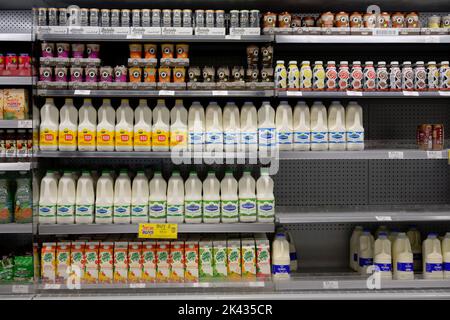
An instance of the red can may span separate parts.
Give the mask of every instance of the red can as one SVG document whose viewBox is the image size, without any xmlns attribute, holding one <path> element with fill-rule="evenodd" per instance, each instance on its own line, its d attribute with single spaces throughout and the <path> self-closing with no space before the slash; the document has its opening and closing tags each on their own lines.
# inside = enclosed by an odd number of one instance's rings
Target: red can
<svg viewBox="0 0 450 320">
<path fill-rule="evenodd" d="M 444 128 L 443 124 L 435 124 L 433 125 L 432 134 L 432 149 L 435 150 L 443 150 L 444 144 Z"/>
<path fill-rule="evenodd" d="M 431 124 L 421 124 L 423 125 L 418 125 L 416 134 L 416 138 L 417 144 L 420 150 L 430 150 L 432 149 L 432 145 L 433 127 Z"/>
<path fill-rule="evenodd" d="M 17 69 L 18 63 L 18 59 L 16 54 L 12 53 L 8 53 L 6 57 L 5 62 L 6 69 Z"/>
<path fill-rule="evenodd" d="M 26 53 L 21 53 L 18 59 L 18 65 L 19 69 L 25 69 L 30 68 L 31 65 L 30 60 L 30 56 Z"/>
</svg>

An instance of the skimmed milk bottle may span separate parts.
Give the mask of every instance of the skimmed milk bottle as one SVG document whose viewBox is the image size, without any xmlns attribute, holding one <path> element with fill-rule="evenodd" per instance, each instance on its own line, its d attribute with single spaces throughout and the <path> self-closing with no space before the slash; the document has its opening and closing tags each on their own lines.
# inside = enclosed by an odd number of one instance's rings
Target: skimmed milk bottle
<svg viewBox="0 0 450 320">
<path fill-rule="evenodd" d="M 219 223 L 221 214 L 220 195 L 220 183 L 216 176 L 214 171 L 209 171 L 207 176 L 203 183 L 203 223 Z"/>
<path fill-rule="evenodd" d="M 240 222 L 256 222 L 257 218 L 256 199 L 255 188 L 256 186 L 255 181 L 251 174 L 249 170 L 245 170 L 242 176 L 239 181 L 238 189 L 239 193 L 239 218 Z"/>
<path fill-rule="evenodd" d="M 165 104 L 164 100 L 158 99 L 157 104 L 153 111 L 152 139 L 152 151 L 169 151 L 169 141 L 170 119 L 170 114 L 169 110 Z"/>
<path fill-rule="evenodd" d="M 306 151 L 310 150 L 311 142 L 310 112 L 309 108 L 304 101 L 298 101 L 294 108 L 293 119 L 293 149 L 300 151 Z"/>
<path fill-rule="evenodd" d="M 286 279 L 290 277 L 290 265 L 289 244 L 287 240 L 284 233 L 277 233 L 274 240 L 272 244 L 272 274 L 274 279 Z"/>
<path fill-rule="evenodd" d="M 258 114 L 256 108 L 252 102 L 245 102 L 241 110 L 241 117 L 240 121 L 241 127 L 241 146 L 243 150 L 248 151 L 254 152 L 258 150 Z"/>
<path fill-rule="evenodd" d="M 58 120 L 59 116 L 59 111 L 55 105 L 53 98 L 46 98 L 45 103 L 42 107 L 40 113 L 41 122 L 40 125 L 40 143 L 39 141 L 40 150 L 49 151 L 53 151 L 58 150 L 58 134 L 59 124 Z"/>
<path fill-rule="evenodd" d="M 188 178 L 185 183 L 185 200 L 184 204 L 185 210 L 185 223 L 202 223 L 202 211 L 203 207 L 202 200 L 202 188 L 203 186 L 201 181 L 198 177 L 196 171 L 191 171 Z"/>
<path fill-rule="evenodd" d="M 134 113 L 132 109 L 129 105 L 128 99 L 122 99 L 120 107 L 117 109 L 116 114 L 115 139 L 115 151 L 133 151 L 133 123 Z"/>
<path fill-rule="evenodd" d="M 78 139 L 78 151 L 96 151 L 96 139 L 97 117 L 97 112 L 93 106 L 91 99 L 85 99 L 83 104 L 79 111 Z"/>
<path fill-rule="evenodd" d="M 148 222 L 148 210 L 149 188 L 149 183 L 144 171 L 139 170 L 133 180 L 132 187 L 131 210 L 131 223 L 143 223 Z"/>
<path fill-rule="evenodd" d="M 346 109 L 346 132 L 347 150 L 354 151 L 359 151 L 364 149 L 364 131 L 362 119 L 363 119 L 362 112 L 362 107 L 355 102 L 349 102 L 349 103 Z"/>
<path fill-rule="evenodd" d="M 270 150 L 275 148 L 277 141 L 276 137 L 275 120 L 275 112 L 269 101 L 263 101 L 262 105 L 258 111 L 258 132 L 259 150 Z"/>
<path fill-rule="evenodd" d="M 163 177 L 160 171 L 156 171 L 153 178 L 150 180 L 149 185 L 150 194 L 149 195 L 149 218 L 150 222 L 166 222 L 167 193 L 167 183 Z"/>
<path fill-rule="evenodd" d="M 59 180 L 58 186 L 57 209 L 57 224 L 73 224 L 75 220 L 74 219 L 75 206 L 76 196 L 76 190 L 75 181 L 71 172 L 65 170 L 63 176 Z"/>
<path fill-rule="evenodd" d="M 292 150 L 293 146 L 293 128 L 292 109 L 290 105 L 289 105 L 287 101 L 281 101 L 279 105 L 276 110 L 276 129 L 278 145 L 279 150 Z"/>
<path fill-rule="evenodd" d="M 185 197 L 184 183 L 178 171 L 173 171 L 172 175 L 168 181 L 167 198 L 167 222 L 172 223 L 182 223 L 184 220 L 184 195 Z"/>
<path fill-rule="evenodd" d="M 134 150 L 137 151 L 151 151 L 152 120 L 152 113 L 150 108 L 149 108 L 145 99 L 140 99 L 138 107 L 135 109 L 134 114 Z"/>
<path fill-rule="evenodd" d="M 410 242 L 408 238 L 405 233 L 401 232 L 396 238 L 393 245 L 393 278 L 396 280 L 410 280 L 414 279 L 413 262 L 413 254 L 411 250 Z"/>
<path fill-rule="evenodd" d="M 443 277 L 443 267 L 442 269 L 443 260 L 440 240 L 437 237 L 437 233 L 430 233 L 427 238 L 423 243 L 422 247 L 423 257 L 423 273 L 425 279 L 429 279 L 433 278 L 442 279 Z"/>
<path fill-rule="evenodd" d="M 73 99 L 66 97 L 64 106 L 61 108 L 60 113 L 59 136 L 58 140 L 59 146 L 59 151 L 75 151 L 77 148 L 78 119 L 78 111 L 73 104 Z"/>
<path fill-rule="evenodd" d="M 381 278 L 388 279 L 392 279 L 392 263 L 391 244 L 385 232 L 381 232 L 378 238 L 374 244 L 374 264 L 378 269 L 381 274 Z"/>
<path fill-rule="evenodd" d="M 114 151 L 115 143 L 114 144 L 115 136 L 115 120 L 116 116 L 114 108 L 111 105 L 111 99 L 103 99 L 102 106 L 98 110 L 97 138 L 97 151 Z"/>
<path fill-rule="evenodd" d="M 269 168 L 261 168 L 261 175 L 258 179 L 256 184 L 257 194 L 257 218 L 258 222 L 273 222 L 275 215 L 275 202 L 274 195 L 273 191 L 274 185 L 273 181 L 269 174 Z"/>
<path fill-rule="evenodd" d="M 192 103 L 191 107 L 189 108 L 188 119 L 189 141 L 189 150 L 199 152 L 203 151 L 203 147 L 205 138 L 205 115 L 204 110 L 201 104 L 197 101 Z"/>
<path fill-rule="evenodd" d="M 206 109 L 206 115 L 205 132 L 206 134 L 205 139 L 205 143 L 206 151 L 223 151 L 223 136 L 222 115 L 222 111 L 219 105 L 215 102 L 210 102 Z"/>
<path fill-rule="evenodd" d="M 238 187 L 238 183 L 236 179 L 235 179 L 231 170 L 227 170 L 224 177 L 221 181 L 221 191 L 220 189 L 221 197 L 221 222 L 228 223 L 239 222 L 239 208 Z"/>
<path fill-rule="evenodd" d="M 337 101 L 333 101 L 330 106 L 328 112 L 328 119 L 329 141 L 329 150 L 336 151 L 342 151 L 346 149 L 346 137 L 345 114 L 345 110 L 343 106 Z"/>
<path fill-rule="evenodd" d="M 97 181 L 96 188 L 95 215 L 95 219 L 96 223 L 103 224 L 111 224 L 113 221 L 114 190 L 114 182 L 111 174 L 109 170 L 103 170 L 102 174 Z"/>
<path fill-rule="evenodd" d="M 130 223 L 131 219 L 131 198 L 132 194 L 131 187 L 131 181 L 128 175 L 127 170 L 120 170 L 120 175 L 116 178 L 114 188 L 114 207 L 113 222 L 120 224 L 126 223 Z"/>
<path fill-rule="evenodd" d="M 48 170 L 45 176 L 42 178 L 40 186 L 39 211 L 39 223 L 46 224 L 56 224 L 56 210 L 57 206 L 58 186 L 58 181 L 53 171 L 54 170 Z"/>
<path fill-rule="evenodd" d="M 94 182 L 92 177 L 89 171 L 83 169 L 81 177 L 77 180 L 76 204 L 75 217 L 75 223 L 79 224 L 92 223 L 94 222 L 94 207 L 95 203 Z"/>
</svg>

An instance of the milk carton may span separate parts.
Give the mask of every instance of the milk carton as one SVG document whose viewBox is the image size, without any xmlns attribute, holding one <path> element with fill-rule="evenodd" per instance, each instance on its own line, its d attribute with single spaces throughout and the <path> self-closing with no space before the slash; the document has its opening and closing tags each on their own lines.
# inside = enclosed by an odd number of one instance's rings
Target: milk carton
<svg viewBox="0 0 450 320">
<path fill-rule="evenodd" d="M 101 177 L 98 180 L 96 186 L 95 214 L 95 222 L 99 224 L 103 223 L 107 224 L 113 222 L 113 209 L 114 199 L 113 180 L 109 170 L 103 170 Z"/>
<path fill-rule="evenodd" d="M 126 283 L 128 279 L 128 242 L 114 242 L 114 283 Z"/>
<path fill-rule="evenodd" d="M 131 207 L 131 223 L 143 223 L 148 222 L 148 211 L 149 189 L 149 185 L 148 180 L 143 171 L 139 170 L 141 171 L 137 171 L 137 174 L 133 180 L 132 188 Z"/>
<path fill-rule="evenodd" d="M 154 172 L 154 176 L 149 183 L 149 189 L 150 193 L 149 198 L 149 218 L 150 222 L 165 222 L 166 220 L 167 190 L 167 184 L 159 171 Z"/>
<path fill-rule="evenodd" d="M 286 279 L 290 277 L 290 263 L 289 248 L 289 244 L 286 238 L 284 233 L 277 233 L 274 240 L 272 244 L 272 274 L 274 279 Z"/>
<path fill-rule="evenodd" d="M 145 282 L 156 282 L 156 272 L 157 268 L 156 257 L 156 241 L 144 241 L 142 244 L 142 269 L 143 267 L 142 280 Z"/>
<path fill-rule="evenodd" d="M 256 256 L 256 274 L 258 278 L 269 278 L 271 275 L 271 271 L 270 248 L 270 243 L 265 234 L 255 234 Z"/>
<path fill-rule="evenodd" d="M 106 242 L 104 241 L 100 243 L 99 252 L 99 283 L 112 283 L 114 279 L 114 272 L 113 274 L 114 266 L 114 242 Z"/>
<path fill-rule="evenodd" d="M 170 281 L 175 282 L 184 282 L 185 266 L 185 260 L 184 241 L 172 241 L 170 244 L 170 254 L 169 258 L 170 264 Z"/>
<path fill-rule="evenodd" d="M 366 275 L 368 267 L 373 265 L 374 249 L 374 239 L 368 230 L 364 230 L 361 235 L 359 239 L 358 256 L 359 267 L 359 271 L 362 275 Z"/>
<path fill-rule="evenodd" d="M 194 282 L 198 281 L 199 277 L 199 244 L 198 240 L 194 239 L 190 239 L 185 242 L 185 282 Z"/>
<path fill-rule="evenodd" d="M 87 283 L 97 283 L 99 280 L 99 251 L 100 243 L 97 241 L 87 241 L 85 247 L 85 261 L 86 259 L 85 268 L 85 274 L 84 281 Z"/>
<path fill-rule="evenodd" d="M 76 202 L 75 215 L 75 223 L 79 224 L 88 223 L 94 223 L 94 206 L 95 202 L 94 183 L 93 179 L 90 174 L 88 170 L 83 170 L 82 175 L 77 182 Z"/>
<path fill-rule="evenodd" d="M 228 268 L 227 273 L 228 271 L 228 279 L 233 280 L 240 280 L 242 275 L 241 260 L 241 239 L 232 238 L 227 240 L 227 252 Z"/>
<path fill-rule="evenodd" d="M 261 175 L 258 179 L 256 184 L 257 194 L 257 218 L 258 222 L 273 222 L 275 217 L 275 202 L 273 190 L 274 183 L 272 179 L 269 175 L 269 168 L 261 168 Z"/>
<path fill-rule="evenodd" d="M 279 150 L 292 150 L 293 146 L 293 120 L 292 109 L 290 105 L 289 105 L 287 101 L 281 101 L 279 105 L 276 110 L 276 122 L 277 144 Z"/>
<path fill-rule="evenodd" d="M 53 283 L 56 279 L 56 242 L 48 242 L 42 244 L 41 255 L 41 277 L 43 282 Z"/>
<path fill-rule="evenodd" d="M 178 171 L 173 171 L 172 175 L 169 180 L 168 184 L 167 193 L 167 222 L 172 223 L 182 223 L 184 220 L 184 183 Z"/>
<path fill-rule="evenodd" d="M 226 238 L 219 237 L 213 240 L 213 252 L 212 256 L 213 258 L 213 274 L 214 278 L 219 278 L 223 279 L 227 277 L 228 273 L 227 272 L 227 245 Z"/>
<path fill-rule="evenodd" d="M 328 130 L 327 115 L 327 111 L 324 105 L 319 101 L 315 101 L 311 109 L 311 151 L 317 151 L 328 150 Z"/>
<path fill-rule="evenodd" d="M 133 151 L 133 142 L 134 128 L 133 123 L 134 113 L 132 109 L 129 105 L 128 99 L 122 99 L 121 104 L 119 108 L 117 108 L 116 114 L 115 137 L 115 151 Z"/>
<path fill-rule="evenodd" d="M 83 241 L 72 241 L 71 244 L 70 250 L 71 256 L 70 258 L 71 262 L 72 272 L 75 272 L 75 275 L 80 277 L 79 279 L 80 281 L 85 278 L 85 262 L 86 264 L 85 255 L 85 242 Z"/>
<path fill-rule="evenodd" d="M 188 130 L 187 125 L 187 117 L 188 113 L 186 109 L 183 105 L 183 100 L 176 99 L 175 106 L 171 109 L 170 114 L 171 123 L 170 124 L 170 146 L 171 150 L 176 149 L 186 149 L 188 140 L 187 135 Z"/>
<path fill-rule="evenodd" d="M 143 277 L 143 265 L 142 246 L 142 242 L 129 242 L 128 245 L 128 281 L 131 283 L 137 283 L 142 281 Z"/>
<path fill-rule="evenodd" d="M 43 224 L 52 223 L 56 223 L 56 210 L 57 206 L 58 186 L 58 181 L 52 170 L 48 170 L 46 174 L 41 181 L 40 187 L 39 206 L 39 223 Z"/>
<path fill-rule="evenodd" d="M 134 110 L 134 134 L 133 132 L 134 140 L 134 151 L 151 151 L 152 124 L 151 120 L 152 118 L 152 113 L 150 108 L 149 108 L 145 99 L 140 99 L 138 107 Z"/>
<path fill-rule="evenodd" d="M 240 146 L 241 141 L 240 132 L 240 117 L 238 108 L 234 102 L 227 102 L 223 110 L 223 136 L 224 148 L 225 152 L 236 152 L 241 149 Z"/>
<path fill-rule="evenodd" d="M 185 183 L 185 201 L 184 205 L 185 209 L 185 223 L 202 223 L 202 211 L 203 207 L 202 198 L 202 188 L 203 186 L 201 181 L 198 177 L 196 172 L 192 171 L 189 176 Z"/>
<path fill-rule="evenodd" d="M 158 99 L 157 104 L 153 111 L 152 141 L 152 151 L 169 151 L 169 141 L 170 119 L 170 113 L 163 99 Z"/>
<path fill-rule="evenodd" d="M 157 268 L 157 272 L 156 281 L 159 282 L 168 282 L 170 278 L 170 262 L 169 258 L 170 254 L 170 242 L 168 241 L 158 241 L 157 243 L 156 254 Z"/>
<path fill-rule="evenodd" d="M 224 177 L 220 183 L 221 188 L 220 192 L 221 198 L 221 222 L 228 223 L 235 222 L 239 222 L 239 200 L 237 192 L 238 192 L 238 183 L 236 179 L 235 179 L 231 170 L 227 170 Z"/>
<path fill-rule="evenodd" d="M 276 130 L 275 125 L 275 112 L 269 101 L 263 101 L 262 105 L 258 111 L 258 140 L 259 150 L 267 151 L 275 148 L 277 144 Z"/>
<path fill-rule="evenodd" d="M 381 275 L 381 278 L 386 279 L 392 279 L 392 262 L 391 247 L 391 243 L 388 238 L 386 233 L 381 233 L 377 239 L 374 244 L 374 264 L 378 269 Z"/>
<path fill-rule="evenodd" d="M 444 278 L 449 280 L 450 276 L 450 234 L 448 231 L 445 235 L 444 239 L 442 241 L 442 248 L 443 262 Z"/>
<path fill-rule="evenodd" d="M 443 259 L 440 240 L 437 238 L 437 234 L 433 233 L 430 233 L 427 238 L 422 244 L 423 260 L 423 273 L 425 279 L 443 279 Z"/>
<path fill-rule="evenodd" d="M 216 176 L 214 171 L 209 171 L 207 177 L 203 183 L 203 223 L 219 223 L 221 215 L 220 194 L 220 183 Z"/>
<path fill-rule="evenodd" d="M 200 280 L 205 280 L 209 279 L 213 277 L 213 245 L 212 241 L 207 240 L 203 240 L 199 242 L 199 276 Z"/>
<path fill-rule="evenodd" d="M 362 107 L 355 102 L 350 102 L 346 109 L 346 132 L 347 150 L 354 151 L 359 151 L 364 149 L 364 133 L 363 122 Z"/>
<path fill-rule="evenodd" d="M 311 142 L 311 133 L 310 116 L 310 112 L 309 108 L 304 101 L 298 101 L 294 108 L 293 119 L 293 149 L 300 151 L 306 151 L 310 150 Z"/>
<path fill-rule="evenodd" d="M 115 182 L 114 191 L 114 212 L 113 219 L 114 223 L 130 223 L 131 219 L 131 198 L 132 194 L 131 189 L 131 182 L 126 170 L 121 170 L 120 173 Z"/>
<path fill-rule="evenodd" d="M 409 280 L 414 279 L 413 264 L 413 256 L 409 240 L 405 233 L 399 233 L 397 237 L 394 242 L 393 249 L 393 278 L 396 280 Z"/>
<path fill-rule="evenodd" d="M 205 118 L 206 116 L 205 129 L 206 129 L 205 144 L 206 151 L 223 151 L 223 134 L 222 115 L 222 111 L 219 105 L 215 102 L 210 102 L 206 109 Z"/>
<path fill-rule="evenodd" d="M 343 106 L 337 101 L 333 101 L 329 108 L 328 113 L 328 120 L 329 142 L 329 150 L 334 151 L 342 151 L 346 149 L 346 133 L 345 114 L 345 110 Z"/>
<path fill-rule="evenodd" d="M 75 181 L 73 177 L 71 172 L 65 171 L 63 176 L 59 180 L 58 186 L 57 209 L 56 219 L 58 224 L 74 224 L 74 217 L 76 196 L 76 192 Z"/>
<path fill-rule="evenodd" d="M 70 242 L 58 242 L 56 245 L 56 281 L 58 282 L 65 283 L 69 276 L 67 268 L 71 266 L 71 259 L 70 246 L 71 248 Z"/>
<path fill-rule="evenodd" d="M 83 104 L 79 111 L 78 139 L 78 151 L 96 151 L 96 140 L 97 116 L 97 112 L 93 106 L 91 99 L 85 99 Z"/>
<path fill-rule="evenodd" d="M 114 109 L 111 105 L 110 99 L 103 99 L 103 104 L 98 110 L 97 138 L 97 151 L 114 151 L 115 145 L 115 122 L 116 114 Z"/>
<path fill-rule="evenodd" d="M 246 170 L 243 174 L 239 181 L 239 220 L 242 222 L 254 222 L 257 220 L 256 199 L 255 189 L 256 185 L 255 181 L 250 172 Z"/>
<path fill-rule="evenodd" d="M 66 97 L 64 106 L 61 108 L 60 113 L 59 134 L 58 141 L 60 151 L 75 151 L 77 148 L 78 121 L 78 111 L 73 104 L 73 99 Z"/>
<path fill-rule="evenodd" d="M 240 128 L 241 126 L 241 146 L 244 151 L 254 152 L 258 150 L 258 113 L 256 108 L 252 102 L 245 102 L 241 109 Z"/>
<path fill-rule="evenodd" d="M 192 103 L 191 107 L 189 108 L 188 121 L 188 132 L 189 130 L 188 144 L 189 150 L 200 152 L 203 151 L 203 146 L 205 142 L 205 113 L 203 108 L 201 104 L 197 101 Z"/>
<path fill-rule="evenodd" d="M 40 134 L 39 143 L 40 150 L 47 151 L 53 151 L 58 150 L 58 136 L 59 124 L 58 120 L 59 116 L 59 112 L 58 108 L 54 104 L 53 98 L 46 98 L 45 104 L 42 107 L 40 111 L 40 117 L 41 121 L 39 130 Z"/>
<path fill-rule="evenodd" d="M 419 231 L 414 227 L 412 227 L 408 230 L 407 235 L 408 237 L 410 242 L 414 260 L 414 271 L 420 271 L 422 267 L 422 246 L 421 235 Z"/>
<path fill-rule="evenodd" d="M 350 268 L 354 270 L 354 271 L 358 271 L 358 266 L 359 262 L 358 255 L 359 239 L 361 235 L 363 230 L 363 226 L 356 226 L 354 230 L 353 231 L 350 241 L 350 259 L 349 264 Z"/>
<path fill-rule="evenodd" d="M 255 279 L 257 271 L 256 270 L 256 253 L 255 240 L 252 238 L 243 238 L 241 241 L 242 274 L 242 278 L 251 279 Z"/>
</svg>

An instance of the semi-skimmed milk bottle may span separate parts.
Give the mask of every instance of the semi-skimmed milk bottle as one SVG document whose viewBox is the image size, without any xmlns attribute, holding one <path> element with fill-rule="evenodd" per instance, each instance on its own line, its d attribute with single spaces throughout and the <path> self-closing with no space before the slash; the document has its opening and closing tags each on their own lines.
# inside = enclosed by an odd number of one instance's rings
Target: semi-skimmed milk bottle
<svg viewBox="0 0 450 320">
<path fill-rule="evenodd" d="M 149 182 L 143 170 L 139 170 L 133 180 L 132 185 L 131 210 L 131 223 L 143 223 L 148 222 L 148 211 L 149 189 Z"/>
<path fill-rule="evenodd" d="M 46 224 L 55 224 L 56 222 L 57 197 L 58 195 L 58 180 L 53 171 L 54 170 L 48 170 L 45 176 L 42 178 L 40 186 L 39 209 L 39 223 Z"/>
<path fill-rule="evenodd" d="M 327 111 L 324 105 L 319 101 L 315 101 L 311 108 L 311 151 L 317 151 L 328 150 L 328 130 L 327 115 Z"/>
<path fill-rule="evenodd" d="M 224 177 L 221 181 L 221 191 L 220 189 L 221 197 L 221 222 L 226 223 L 231 223 L 239 221 L 239 208 L 238 187 L 238 183 L 236 179 L 235 179 L 231 170 L 227 170 Z"/>
<path fill-rule="evenodd" d="M 450 276 L 450 234 L 448 231 L 445 235 L 444 239 L 442 241 L 442 246 L 443 264 L 444 278 L 449 280 Z"/>
<path fill-rule="evenodd" d="M 40 111 L 40 116 L 41 120 L 40 127 L 40 137 L 39 142 L 40 150 L 49 151 L 53 151 L 58 150 L 58 138 L 59 120 L 58 122 L 59 114 L 59 109 L 55 106 L 53 98 L 46 98 L 45 103 L 42 107 Z"/>
<path fill-rule="evenodd" d="M 310 112 L 309 108 L 304 101 L 298 101 L 294 108 L 293 117 L 293 149 L 299 151 L 306 151 L 310 150 L 311 142 Z"/>
<path fill-rule="evenodd" d="M 94 182 L 92 177 L 89 171 L 83 169 L 81 177 L 77 181 L 76 198 L 75 219 L 75 223 L 80 224 L 94 223 L 94 207 L 95 203 Z"/>
<path fill-rule="evenodd" d="M 258 150 L 258 114 L 256 108 L 252 102 L 246 101 L 241 109 L 241 117 L 240 121 L 241 127 L 241 146 L 243 150 L 248 151 L 254 152 Z"/>
<path fill-rule="evenodd" d="M 275 123 L 275 112 L 269 101 L 263 101 L 262 105 L 258 111 L 258 132 L 259 150 L 262 150 L 266 151 L 274 149 L 276 147 L 277 141 Z"/>
<path fill-rule="evenodd" d="M 249 170 L 245 170 L 242 176 L 239 181 L 238 185 L 239 197 L 239 218 L 240 222 L 256 222 L 257 218 L 256 199 L 255 189 L 256 187 L 256 183 Z"/>
<path fill-rule="evenodd" d="M 151 149 L 152 121 L 152 112 L 150 108 L 149 108 L 145 99 L 140 99 L 139 104 L 134 111 L 134 151 L 150 151 Z"/>
<path fill-rule="evenodd" d="M 347 150 L 353 151 L 357 151 L 364 150 L 364 131 L 363 122 L 362 107 L 357 103 L 352 101 L 347 105 L 346 112 L 346 134 Z"/>
<path fill-rule="evenodd" d="M 203 207 L 202 198 L 202 189 L 203 185 L 196 172 L 195 171 L 191 171 L 188 178 L 185 183 L 185 198 L 184 202 L 185 212 L 185 223 L 202 223 L 202 211 Z"/>
<path fill-rule="evenodd" d="M 261 175 L 258 179 L 256 183 L 257 195 L 257 222 L 273 222 L 275 215 L 275 201 L 273 189 L 275 184 L 269 174 L 269 168 L 261 168 Z"/>
<path fill-rule="evenodd" d="M 227 102 L 224 108 L 223 113 L 223 128 L 224 134 L 223 138 L 224 144 L 224 152 L 236 152 L 241 149 L 240 146 L 240 120 L 239 109 L 234 102 Z"/>
<path fill-rule="evenodd" d="M 284 233 L 277 233 L 274 240 L 272 244 L 272 274 L 274 279 L 288 279 L 290 276 L 290 261 L 289 248 L 289 244 Z"/>
<path fill-rule="evenodd" d="M 388 238 L 386 232 L 381 232 L 377 240 L 375 240 L 374 247 L 374 264 L 378 269 L 381 275 L 381 278 L 386 279 L 392 279 L 392 258 L 391 247 L 392 249 L 391 243 Z"/>
<path fill-rule="evenodd" d="M 127 170 L 120 170 L 120 175 L 116 178 L 114 188 L 114 207 L 113 222 L 117 224 L 123 224 L 130 223 L 131 219 L 131 198 L 132 194 L 131 185 L 131 181 L 128 175 Z"/>
<path fill-rule="evenodd" d="M 442 254 L 441 243 L 438 238 L 436 233 L 430 233 L 427 238 L 422 244 L 423 260 L 423 274 L 425 279 L 443 279 L 443 258 Z"/>
<path fill-rule="evenodd" d="M 189 109 L 188 116 L 189 145 L 189 150 L 199 152 L 203 151 L 203 148 L 205 140 L 205 114 L 203 106 L 198 102 L 196 101 L 192 103 Z"/>
<path fill-rule="evenodd" d="M 153 111 L 152 139 L 152 151 L 169 151 L 169 140 L 170 136 L 169 132 L 170 128 L 170 114 L 169 110 L 165 104 L 164 100 L 158 98 L 157 104 Z"/>
<path fill-rule="evenodd" d="M 73 104 L 73 99 L 66 97 L 64 106 L 63 106 L 60 111 L 59 136 L 58 141 L 60 151 L 75 151 L 77 148 L 78 119 L 78 111 Z"/>
<path fill-rule="evenodd" d="M 156 171 L 153 177 L 149 183 L 149 221 L 157 223 L 166 222 L 167 195 L 167 182 L 162 176 L 161 171 Z"/>
<path fill-rule="evenodd" d="M 413 254 L 411 248 L 410 241 L 404 232 L 399 233 L 394 242 L 392 251 L 393 259 L 393 280 L 410 280 L 414 279 L 413 260 Z"/>
<path fill-rule="evenodd" d="M 359 239 L 363 231 L 363 227 L 361 226 L 356 226 L 353 231 L 350 240 L 350 250 L 349 265 L 352 270 L 357 271 L 359 270 L 358 247 L 359 249 Z"/>
<path fill-rule="evenodd" d="M 115 138 L 115 151 L 133 151 L 133 133 L 134 135 L 133 123 L 134 113 L 132 108 L 130 107 L 128 99 L 121 99 L 121 105 L 117 108 L 116 115 Z"/>
<path fill-rule="evenodd" d="M 206 109 L 205 118 L 206 116 L 205 129 L 205 147 L 206 151 L 223 151 L 223 133 L 222 114 L 222 110 L 219 105 L 215 102 L 210 102 Z"/>
<path fill-rule="evenodd" d="M 114 195 L 114 181 L 110 171 L 108 170 L 103 170 L 101 177 L 97 180 L 96 189 L 95 212 L 95 222 L 98 224 L 111 224 L 113 221 Z"/>
<path fill-rule="evenodd" d="M 374 238 L 368 230 L 363 230 L 363 231 L 359 239 L 358 255 L 359 263 L 359 272 L 363 275 L 367 274 L 367 268 L 373 265 L 374 249 Z"/>
<path fill-rule="evenodd" d="M 345 114 L 345 110 L 343 106 L 337 101 L 333 101 L 330 106 L 328 112 L 328 120 L 329 142 L 329 150 L 336 151 L 342 151 L 346 150 L 346 135 Z"/>
<path fill-rule="evenodd" d="M 188 110 L 185 108 L 181 99 L 176 99 L 175 106 L 171 109 L 170 114 L 170 120 L 171 118 L 170 127 L 170 146 L 171 150 L 175 150 L 179 149 L 184 150 L 187 148 L 187 131 L 188 133 L 187 124 Z"/>
<path fill-rule="evenodd" d="M 287 101 L 281 101 L 279 105 L 276 110 L 276 123 L 277 145 L 280 150 L 292 150 L 293 146 L 293 120 L 292 109 L 290 105 L 289 105 Z"/>
<path fill-rule="evenodd" d="M 172 223 L 184 223 L 184 199 L 185 195 L 184 184 L 183 180 L 178 171 L 173 171 L 172 175 L 168 181 L 167 198 L 167 222 Z"/>
<path fill-rule="evenodd" d="M 58 185 L 57 208 L 57 224 L 73 224 L 75 220 L 74 217 L 75 209 L 76 193 L 76 189 L 75 180 L 71 171 L 64 171 L 63 176 L 59 180 Z"/>
<path fill-rule="evenodd" d="M 203 183 L 203 223 L 219 223 L 221 215 L 220 194 L 220 183 L 216 176 L 214 171 L 209 171 L 207 176 Z"/>
<path fill-rule="evenodd" d="M 97 138 L 97 151 L 114 151 L 115 145 L 115 124 L 116 114 L 114 109 L 111 104 L 111 99 L 103 99 L 102 104 L 98 110 Z"/>
<path fill-rule="evenodd" d="M 84 102 L 82 106 L 79 110 L 78 140 L 78 151 L 96 151 L 96 139 L 97 117 L 97 112 L 93 106 L 91 99 L 84 99 Z"/>
<path fill-rule="evenodd" d="M 414 226 L 413 226 L 408 230 L 407 235 L 408 237 L 411 245 L 411 249 L 413 254 L 414 264 L 414 271 L 420 271 L 422 267 L 422 244 L 420 231 Z"/>
</svg>

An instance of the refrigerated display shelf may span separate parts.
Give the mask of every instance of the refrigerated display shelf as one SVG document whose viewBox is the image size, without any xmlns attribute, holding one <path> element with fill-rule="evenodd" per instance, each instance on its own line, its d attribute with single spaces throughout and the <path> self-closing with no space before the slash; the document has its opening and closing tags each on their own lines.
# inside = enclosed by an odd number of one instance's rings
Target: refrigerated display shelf
<svg viewBox="0 0 450 320">
<path fill-rule="evenodd" d="M 26 42 L 31 42 L 34 38 L 32 34 L 30 29 L 30 33 L 0 33 L 0 41 L 5 41 Z"/>
<path fill-rule="evenodd" d="M 450 91 L 401 91 L 397 92 L 383 91 L 371 91 L 373 92 L 365 91 L 293 91 L 283 91 L 275 90 L 276 96 L 282 98 L 296 98 L 294 97 L 303 98 L 347 98 L 351 99 L 370 98 L 440 98 L 446 98 L 450 97 Z"/>
<path fill-rule="evenodd" d="M 277 43 L 302 44 L 300 43 L 341 44 L 345 43 L 350 44 L 376 44 L 380 43 L 383 44 L 387 43 L 396 44 L 421 44 L 444 43 L 450 43 L 450 35 L 417 35 L 389 36 L 367 35 L 275 35 L 275 42 Z"/>
<path fill-rule="evenodd" d="M 27 233 L 31 234 L 32 232 L 32 224 L 30 223 L 23 223 L 25 224 L 17 223 L 10 223 L 6 224 L 0 224 L 0 234 L 27 234 Z"/>
<path fill-rule="evenodd" d="M 8 128 L 32 128 L 32 120 L 0 120 L 0 127 L 1 129 Z"/>
<path fill-rule="evenodd" d="M 4 163 L 0 163 L 0 171 L 25 171 L 30 170 L 32 166 L 31 163 L 32 162 L 2 162 Z"/>
<path fill-rule="evenodd" d="M 35 79 L 33 77 L 29 76 L 0 76 L 0 85 L 32 85 Z"/>
</svg>

